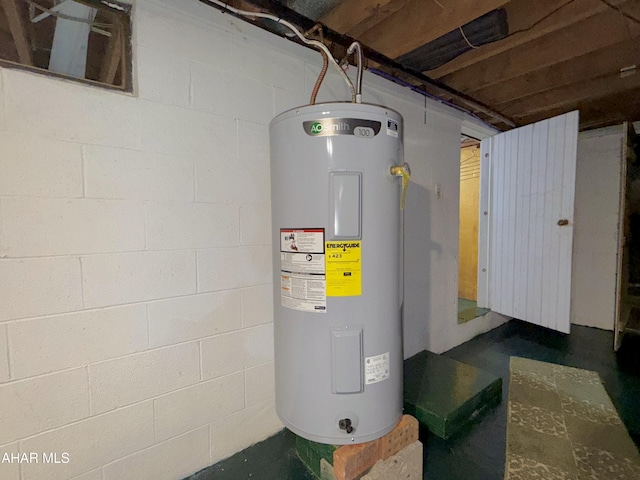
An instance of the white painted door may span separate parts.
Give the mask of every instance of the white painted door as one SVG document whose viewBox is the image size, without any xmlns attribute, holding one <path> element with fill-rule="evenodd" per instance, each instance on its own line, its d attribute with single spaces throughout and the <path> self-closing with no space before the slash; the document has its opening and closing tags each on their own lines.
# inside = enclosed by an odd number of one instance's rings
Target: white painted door
<svg viewBox="0 0 640 480">
<path fill-rule="evenodd" d="M 578 112 L 573 112 L 502 133 L 481 142 L 481 177 L 478 306 L 485 307 L 501 314 L 567 333 L 570 329 L 571 275 Z"/>
</svg>

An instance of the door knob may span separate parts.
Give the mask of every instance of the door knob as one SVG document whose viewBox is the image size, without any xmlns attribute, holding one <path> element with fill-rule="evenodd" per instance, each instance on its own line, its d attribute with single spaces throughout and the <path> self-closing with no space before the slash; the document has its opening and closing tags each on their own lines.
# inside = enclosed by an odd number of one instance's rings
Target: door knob
<svg viewBox="0 0 640 480">
<path fill-rule="evenodd" d="M 558 219 L 557 225 L 561 226 L 565 226 L 569 224 L 569 220 L 567 219 L 560 219 L 559 221 Z"/>
</svg>

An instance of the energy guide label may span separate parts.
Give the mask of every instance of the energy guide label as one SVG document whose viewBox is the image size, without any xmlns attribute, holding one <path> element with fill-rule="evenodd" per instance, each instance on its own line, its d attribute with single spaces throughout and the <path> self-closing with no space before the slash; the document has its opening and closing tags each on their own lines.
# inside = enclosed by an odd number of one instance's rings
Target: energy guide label
<svg viewBox="0 0 640 480">
<path fill-rule="evenodd" d="M 280 240 L 281 304 L 284 307 L 305 312 L 326 313 L 326 274 L 324 244 L 324 229 L 280 229 Z"/>
<path fill-rule="evenodd" d="M 387 352 L 379 355 L 365 358 L 365 383 L 366 385 L 377 383 L 389 378 L 390 374 L 389 361 L 389 352 Z"/>
</svg>

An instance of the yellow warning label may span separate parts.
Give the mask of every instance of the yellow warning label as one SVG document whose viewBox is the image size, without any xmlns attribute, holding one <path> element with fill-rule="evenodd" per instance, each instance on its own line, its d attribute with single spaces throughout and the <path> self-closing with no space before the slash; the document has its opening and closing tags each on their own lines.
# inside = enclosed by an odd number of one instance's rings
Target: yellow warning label
<svg viewBox="0 0 640 480">
<path fill-rule="evenodd" d="M 325 246 L 326 278 L 326 296 L 358 296 L 362 294 L 361 250 L 361 241 L 326 241 Z"/>
</svg>

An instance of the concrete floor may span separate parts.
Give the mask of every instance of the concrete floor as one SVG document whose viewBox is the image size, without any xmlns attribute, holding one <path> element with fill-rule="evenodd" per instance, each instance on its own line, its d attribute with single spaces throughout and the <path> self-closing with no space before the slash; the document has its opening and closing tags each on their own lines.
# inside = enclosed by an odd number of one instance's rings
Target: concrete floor
<svg viewBox="0 0 640 480">
<path fill-rule="evenodd" d="M 428 479 L 459 480 L 503 480 L 506 433 L 506 412 L 510 356 L 518 356 L 596 371 L 600 374 L 608 393 L 636 444 L 640 447 L 640 336 L 627 336 L 618 355 L 612 351 L 613 333 L 591 328 L 573 326 L 571 335 L 566 335 L 515 320 L 445 353 L 449 357 L 475 366 L 503 377 L 503 402 L 475 422 L 446 441 L 421 430 L 420 438 L 424 445 L 424 477 Z M 193 476 L 189 480 L 313 480 L 312 476 L 295 455 L 293 435 L 286 430 Z"/>
</svg>

